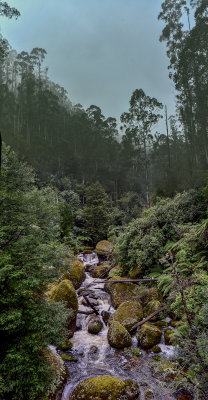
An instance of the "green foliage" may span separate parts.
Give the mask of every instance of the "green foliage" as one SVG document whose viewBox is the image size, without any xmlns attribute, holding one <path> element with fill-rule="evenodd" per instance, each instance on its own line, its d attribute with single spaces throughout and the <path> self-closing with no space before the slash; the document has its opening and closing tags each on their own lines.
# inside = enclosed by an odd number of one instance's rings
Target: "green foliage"
<svg viewBox="0 0 208 400">
<path fill-rule="evenodd" d="M 2 381 L 0 398 L 7 400 L 17 400 L 43 398 L 54 376 L 44 356 L 44 349 L 49 344 L 58 344 L 65 339 L 66 331 L 66 322 L 68 314 L 62 304 L 50 303 L 46 302 L 45 294 L 48 283 L 59 276 L 59 268 L 64 266 L 64 247 L 58 245 L 59 231 L 59 212 L 55 198 L 55 194 L 50 188 L 38 189 L 35 185 L 35 177 L 30 167 L 19 161 L 14 153 L 8 148 L 4 148 L 2 171 L 1 175 L 0 204 L 0 305 L 1 316 L 0 321 L 1 338 L 0 347 L 0 370 Z"/>
<path fill-rule="evenodd" d="M 109 201 L 108 197 L 100 183 L 96 182 L 87 188 L 86 193 L 86 202 L 84 207 L 85 225 L 88 234 L 93 244 L 101 240 L 107 238 L 107 233 L 110 222 Z"/>
<path fill-rule="evenodd" d="M 148 210 L 145 210 L 140 218 L 132 221 L 119 236 L 115 252 L 117 254 L 120 264 L 126 266 L 129 270 L 136 267 L 143 273 L 147 273 L 151 271 L 151 269 L 165 253 L 167 249 L 163 248 L 168 240 L 175 241 L 180 237 L 181 233 L 180 224 L 195 220 L 197 220 L 201 215 L 205 207 L 200 193 L 196 191 L 190 191 L 190 192 L 179 194 L 172 199 L 161 200 L 153 207 Z"/>
</svg>

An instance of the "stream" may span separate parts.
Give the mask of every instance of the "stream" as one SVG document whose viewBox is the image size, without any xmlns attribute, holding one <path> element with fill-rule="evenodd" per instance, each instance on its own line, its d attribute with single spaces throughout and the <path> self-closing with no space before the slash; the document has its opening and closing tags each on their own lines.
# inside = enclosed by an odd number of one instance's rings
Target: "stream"
<svg viewBox="0 0 208 400">
<path fill-rule="evenodd" d="M 78 314 L 77 319 L 76 330 L 72 339 L 70 339 L 73 346 L 73 355 L 77 358 L 77 362 L 65 362 L 69 371 L 69 377 L 63 392 L 61 400 L 69 400 L 72 393 L 76 386 L 83 380 L 89 378 L 108 375 L 121 379 L 131 379 L 135 380 L 139 383 L 141 392 L 141 400 L 144 400 L 144 393 L 145 389 L 149 388 L 153 390 L 155 396 L 155 400 L 171 400 L 176 398 L 171 396 L 164 384 L 162 385 L 158 379 L 154 376 L 155 372 L 153 368 L 154 358 L 155 354 L 150 351 L 145 351 L 140 348 L 141 355 L 139 357 L 129 353 L 128 351 L 114 349 L 108 343 L 107 336 L 108 328 L 102 318 L 103 327 L 100 333 L 95 335 L 88 333 L 87 326 L 90 315 Z M 92 311 L 86 304 L 85 300 L 82 294 L 87 293 L 88 298 L 95 305 L 101 317 L 103 311 L 109 311 L 112 315 L 115 311 L 110 304 L 110 295 L 104 291 L 104 282 L 96 284 L 96 279 L 91 276 L 90 272 L 86 272 L 86 278 L 77 292 L 79 305 L 79 311 L 87 312 Z M 174 346 L 166 346 L 164 343 L 164 334 L 163 336 L 160 345 L 162 351 L 159 355 L 161 359 L 174 359 L 175 350 Z M 84 266 L 96 266 L 99 261 L 95 252 L 91 254 L 81 255 L 78 258 L 83 262 Z M 138 349 L 137 341 L 135 336 L 132 337 L 133 343 L 131 349 Z M 99 282 L 103 280 L 99 278 Z"/>
</svg>

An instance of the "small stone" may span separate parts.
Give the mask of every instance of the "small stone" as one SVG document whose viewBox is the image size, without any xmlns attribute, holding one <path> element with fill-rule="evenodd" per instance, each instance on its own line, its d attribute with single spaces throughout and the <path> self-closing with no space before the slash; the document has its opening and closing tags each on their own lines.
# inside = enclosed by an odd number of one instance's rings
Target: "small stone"
<svg viewBox="0 0 208 400">
<path fill-rule="evenodd" d="M 156 353 L 156 354 L 161 352 L 161 348 L 158 346 L 156 345 L 152 347 L 151 351 L 154 353 Z"/>
</svg>

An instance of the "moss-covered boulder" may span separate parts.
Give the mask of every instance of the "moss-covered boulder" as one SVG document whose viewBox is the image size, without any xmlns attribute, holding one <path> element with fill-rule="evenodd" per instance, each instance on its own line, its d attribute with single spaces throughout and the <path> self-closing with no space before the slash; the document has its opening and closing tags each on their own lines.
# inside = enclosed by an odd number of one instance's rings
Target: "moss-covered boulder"
<svg viewBox="0 0 208 400">
<path fill-rule="evenodd" d="M 76 315 L 78 310 L 78 301 L 75 289 L 71 281 L 67 279 L 65 279 L 58 284 L 52 287 L 50 291 L 48 293 L 48 297 L 49 301 L 61 302 L 65 302 L 67 307 L 67 308 L 72 310 L 72 317 L 73 319 Z"/>
<path fill-rule="evenodd" d="M 91 317 L 88 324 L 88 332 L 92 334 L 97 334 L 102 330 L 103 326 L 103 324 L 98 316 L 93 316 L 95 317 Z"/>
<path fill-rule="evenodd" d="M 121 303 L 117 310 L 116 311 L 113 316 L 113 320 L 118 322 L 125 328 L 129 331 L 130 331 L 133 326 L 138 322 L 142 320 L 143 316 L 143 311 L 142 307 L 140 303 L 135 301 L 128 301 Z"/>
<path fill-rule="evenodd" d="M 163 301 L 163 297 L 161 292 L 157 287 L 153 287 L 149 289 L 149 301 L 153 300 L 157 300 L 162 303 Z"/>
<path fill-rule="evenodd" d="M 113 248 L 113 243 L 110 242 L 106 240 L 104 240 L 99 242 L 98 242 L 96 246 L 96 248 L 95 250 L 98 255 L 104 256 L 108 256 L 112 254 Z"/>
<path fill-rule="evenodd" d="M 71 340 L 66 340 L 66 341 L 60 344 L 57 348 L 58 350 L 65 351 L 72 350 L 73 345 L 72 344 L 70 341 Z"/>
<path fill-rule="evenodd" d="M 137 337 L 138 343 L 138 344 L 144 348 L 150 348 L 160 343 L 162 333 L 161 329 L 152 324 L 148 322 L 146 322 L 141 326 L 137 328 L 136 339 Z"/>
<path fill-rule="evenodd" d="M 83 381 L 78 385 L 72 394 L 70 400 L 120 400 L 118 399 L 126 400 L 131 399 L 140 400 L 140 395 L 138 385 L 134 382 L 129 380 L 125 382 L 110 376 L 101 376 L 103 377 L 90 378 Z"/>
<path fill-rule="evenodd" d="M 136 301 L 140 302 L 140 297 L 141 299 L 139 288 L 138 286 L 130 282 L 126 282 L 122 283 L 123 282 L 115 283 L 111 282 L 111 280 L 124 280 L 127 278 L 122 278 L 118 276 L 116 276 L 112 278 L 105 284 L 104 288 L 111 296 L 111 300 L 113 307 L 117 309 L 122 302 L 127 301 Z"/>
<path fill-rule="evenodd" d="M 72 282 L 76 290 L 77 289 L 81 286 L 81 285 L 83 281 L 85 278 L 84 267 L 82 262 L 78 260 L 72 260 L 70 263 L 70 265 L 67 274 L 68 279 Z"/>
<path fill-rule="evenodd" d="M 103 279 L 105 277 L 107 276 L 110 269 L 110 265 L 105 264 L 103 265 L 99 265 L 95 267 L 92 271 L 92 277 L 95 278 L 99 278 L 101 275 Z"/>
<path fill-rule="evenodd" d="M 156 311 L 157 311 L 162 307 L 161 303 L 157 300 L 152 300 L 145 306 L 144 311 L 144 316 L 146 317 L 150 315 Z M 159 318 L 159 314 L 158 314 L 150 319 L 152 320 L 150 321 L 155 321 Z"/>
<path fill-rule="evenodd" d="M 165 329 L 164 334 L 165 344 L 168 345 L 173 345 L 174 343 L 173 330 L 171 329 Z"/>
<path fill-rule="evenodd" d="M 108 341 L 111 346 L 115 348 L 120 349 L 131 346 L 132 344 L 132 340 L 130 335 L 128 331 L 117 321 L 113 321 L 110 326 L 108 332 Z"/>
<path fill-rule="evenodd" d="M 44 351 L 43 353 L 45 358 L 48 362 L 52 368 L 53 372 L 54 378 L 49 388 L 46 398 L 48 400 L 56 399 L 61 393 L 64 387 L 64 385 L 67 379 L 67 369 L 62 359 L 56 352 L 56 351 L 49 347 L 47 347 Z"/>
<path fill-rule="evenodd" d="M 160 346 L 156 345 L 152 347 L 151 350 L 152 352 L 156 354 L 161 352 L 161 350 Z"/>
<path fill-rule="evenodd" d="M 122 267 L 121 267 L 118 265 L 115 266 L 115 267 L 111 269 L 108 276 L 111 278 L 115 277 L 113 276 L 121 277 L 123 275 L 123 271 Z"/>
</svg>

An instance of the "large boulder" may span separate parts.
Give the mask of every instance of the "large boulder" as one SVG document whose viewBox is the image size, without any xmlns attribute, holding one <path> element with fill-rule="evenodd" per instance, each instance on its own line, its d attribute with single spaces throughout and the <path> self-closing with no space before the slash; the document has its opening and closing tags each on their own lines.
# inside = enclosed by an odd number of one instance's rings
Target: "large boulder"
<svg viewBox="0 0 208 400">
<path fill-rule="evenodd" d="M 111 346 L 115 348 L 120 349 L 131 346 L 132 344 L 132 340 L 130 335 L 126 329 L 117 321 L 113 321 L 110 326 L 108 332 L 108 341 Z"/>
<path fill-rule="evenodd" d="M 76 315 L 78 310 L 78 301 L 75 289 L 71 281 L 67 279 L 65 279 L 58 284 L 52 287 L 48 293 L 48 297 L 49 301 L 61 302 L 65 302 L 67 308 L 71 310 L 72 312 L 72 318 L 77 316 Z"/>
<path fill-rule="evenodd" d="M 98 242 L 96 246 L 96 248 L 95 250 L 98 255 L 105 256 L 110 256 L 112 254 L 113 248 L 113 243 L 110 242 L 106 240 L 104 240 L 99 242 Z"/>
<path fill-rule="evenodd" d="M 114 276 L 113 279 L 111 279 L 106 283 L 104 287 L 107 292 L 111 295 L 111 301 L 114 308 L 118 308 L 120 304 L 124 302 L 125 301 L 136 301 L 140 302 L 141 294 L 138 286 L 130 282 L 121 283 L 123 282 L 115 283 L 111 283 L 111 280 L 125 280 L 125 278 L 122 278 L 118 276 Z"/>
<path fill-rule="evenodd" d="M 141 326 L 137 328 L 136 339 L 137 337 L 138 343 L 138 344 L 144 348 L 150 348 L 160 343 L 161 339 L 162 333 L 161 329 L 154 325 L 148 322 L 146 322 Z"/>
<path fill-rule="evenodd" d="M 161 303 L 157 300 L 150 300 L 152 301 L 148 302 L 144 309 L 144 317 L 146 317 L 150 315 L 156 311 L 157 311 L 162 307 Z M 150 319 L 152 320 L 150 321 L 155 321 L 159 318 L 159 314 L 158 314 Z"/>
<path fill-rule="evenodd" d="M 49 347 L 46 347 L 46 348 L 43 353 L 45 358 L 48 362 L 52 368 L 54 377 L 52 383 L 51 383 L 47 393 L 46 400 L 53 399 L 57 398 L 62 393 L 64 386 L 65 383 L 67 379 L 67 369 L 65 365 L 63 360 L 61 358 L 56 352 L 56 351 Z"/>
<path fill-rule="evenodd" d="M 127 400 L 133 399 L 136 400 L 140 400 L 140 393 L 138 385 L 134 382 L 129 380 L 125 381 L 125 382 L 113 377 L 109 376 L 103 376 L 101 377 L 89 378 L 79 383 L 79 384 L 73 392 L 69 400 L 120 400 L 118 399 Z"/>
<path fill-rule="evenodd" d="M 142 307 L 140 303 L 135 301 L 127 301 L 122 303 L 121 303 L 117 310 L 116 311 L 113 315 L 113 319 L 114 321 L 118 321 L 121 325 L 129 331 L 130 331 L 133 326 L 138 322 L 142 320 L 143 316 L 143 311 Z"/>
<path fill-rule="evenodd" d="M 102 330 L 103 324 L 98 316 L 94 316 L 89 319 L 88 328 L 88 332 L 92 334 L 97 334 Z"/>
<path fill-rule="evenodd" d="M 67 273 L 68 278 L 73 284 L 76 290 L 77 289 L 81 286 L 81 285 L 83 281 L 85 278 L 84 267 L 82 262 L 78 260 L 74 260 L 70 262 L 70 264 L 69 269 Z"/>
<path fill-rule="evenodd" d="M 95 278 L 99 278 L 101 275 L 103 279 L 105 277 L 107 276 L 110 269 L 110 265 L 105 264 L 103 265 L 99 265 L 95 267 L 92 271 L 92 277 Z"/>
</svg>

